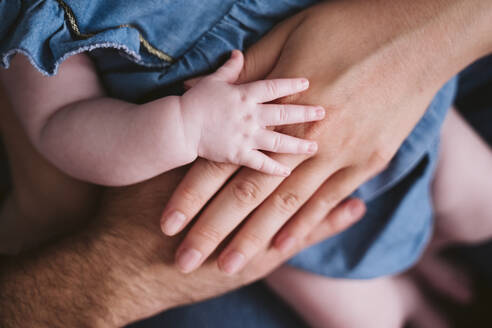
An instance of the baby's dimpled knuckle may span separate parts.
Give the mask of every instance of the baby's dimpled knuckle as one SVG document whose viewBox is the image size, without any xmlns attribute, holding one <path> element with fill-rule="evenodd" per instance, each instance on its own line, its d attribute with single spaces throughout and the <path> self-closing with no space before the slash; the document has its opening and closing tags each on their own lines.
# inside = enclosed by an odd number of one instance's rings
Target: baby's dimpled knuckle
<svg viewBox="0 0 492 328">
<path fill-rule="evenodd" d="M 251 113 L 247 113 L 243 115 L 242 120 L 244 123 L 248 123 L 252 121 L 253 121 L 254 117 L 255 116 Z"/>
<path fill-rule="evenodd" d="M 251 139 L 251 133 L 247 131 L 246 131 L 242 133 L 242 140 L 245 144 L 246 143 Z"/>
<path fill-rule="evenodd" d="M 260 194 L 260 188 L 256 182 L 251 179 L 247 178 L 243 178 L 236 181 L 232 183 L 232 194 L 239 203 L 244 205 L 248 205 L 252 204 L 256 202 Z"/>
<path fill-rule="evenodd" d="M 249 98 L 247 92 L 242 88 L 238 88 L 237 93 L 238 98 L 240 103 L 245 104 L 243 103 L 247 103 Z"/>
</svg>

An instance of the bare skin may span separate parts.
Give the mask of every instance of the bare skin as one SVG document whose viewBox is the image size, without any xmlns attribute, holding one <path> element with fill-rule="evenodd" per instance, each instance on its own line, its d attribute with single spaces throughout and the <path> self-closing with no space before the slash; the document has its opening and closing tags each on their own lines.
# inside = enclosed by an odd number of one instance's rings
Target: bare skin
<svg viewBox="0 0 492 328">
<path fill-rule="evenodd" d="M 244 60 L 241 52 L 235 51 L 231 59 L 216 72 L 203 80 L 182 96 L 168 96 L 140 106 L 105 96 L 104 92 L 91 61 L 83 54 L 74 56 L 63 63 L 60 73 L 52 77 L 41 76 L 21 54 L 14 57 L 10 69 L 0 71 L 0 79 L 16 113 L 36 149 L 59 169 L 75 178 L 100 185 L 121 186 L 141 182 L 177 167 L 191 163 L 199 156 L 214 161 L 243 165 L 271 174 L 286 176 L 290 174 L 290 170 L 258 150 L 283 153 L 302 154 L 314 154 L 317 149 L 317 144 L 265 129 L 270 126 L 308 122 L 323 119 L 324 109 L 316 106 L 262 104 L 278 98 L 298 93 L 308 88 L 309 82 L 305 79 L 281 79 L 255 82 L 241 85 L 234 85 L 242 69 Z"/>
<path fill-rule="evenodd" d="M 333 207 L 364 182 L 384 168 L 421 117 L 435 94 L 446 81 L 473 61 L 492 51 L 492 42 L 489 32 L 492 22 L 492 5 L 479 1 L 359 1 L 328 2 L 312 7 L 279 25 L 249 50 L 246 55 L 246 66 L 243 81 L 253 80 L 266 74 L 269 78 L 305 76 L 311 81 L 311 88 L 298 96 L 287 98 L 288 103 L 320 104 L 328 110 L 323 121 L 297 127 L 288 127 L 282 130 L 317 141 L 319 148 L 317 154 L 308 159 L 304 156 L 274 155 L 275 159 L 295 169 L 289 178 L 267 176 L 244 168 L 230 180 L 226 180 L 238 167 L 220 165 L 209 174 L 207 161 L 198 161 L 183 180 L 164 210 L 163 223 L 172 214 L 179 212 L 185 218 L 174 231 L 180 231 L 205 205 L 210 198 L 214 197 L 191 227 L 177 252 L 176 262 L 185 273 L 197 268 L 237 226 L 249 217 L 239 231 L 221 252 L 218 265 L 228 273 L 238 272 L 255 253 L 258 245 L 267 244 L 276 235 L 276 247 L 283 249 L 296 245 L 296 239 L 317 223 L 316 213 Z M 442 57 L 443 52 L 456 55 Z M 345 35 L 358 35 L 352 39 Z M 264 60 L 255 62 L 256 57 Z"/>
<path fill-rule="evenodd" d="M 447 246 L 459 244 L 475 244 L 492 238 L 492 208 L 487 190 L 492 190 L 492 179 L 483 179 L 491 174 L 492 162 L 492 150 L 453 108 L 445 120 L 442 131 L 441 151 L 434 186 L 433 194 L 436 211 L 436 234 L 422 261 L 415 267 L 415 272 L 440 293 L 459 303 L 468 303 L 471 298 L 469 283 L 460 270 L 443 261 L 438 255 L 439 250 Z M 403 327 L 409 320 L 418 323 L 418 327 L 426 327 L 433 328 L 450 326 L 437 309 L 430 305 L 413 280 L 413 276 L 407 274 L 370 280 L 354 280 L 332 279 L 295 269 L 284 265 L 266 279 L 270 287 L 274 290 L 313 327 L 331 327 L 335 328 L 354 327 Z"/>
<path fill-rule="evenodd" d="M 492 179 L 490 179 L 490 171 L 492 167 L 492 150 L 456 111 L 451 111 L 446 119 L 442 133 L 441 154 L 433 189 L 433 193 L 435 201 L 436 221 L 436 229 L 441 237 L 440 244 L 445 245 L 456 242 L 474 244 L 482 242 L 492 237 L 492 204 L 489 199 L 492 192 Z"/>
<path fill-rule="evenodd" d="M 182 275 L 173 264 L 173 253 L 180 238 L 163 238 L 159 228 L 158 215 L 162 208 L 162 200 L 168 198 L 186 171 L 179 168 L 147 182 L 130 187 L 109 190 L 105 193 L 101 209 L 91 223 L 76 233 L 52 244 L 15 257 L 0 259 L 0 326 L 8 328 L 21 326 L 38 327 L 119 327 L 176 306 L 195 302 L 227 292 L 261 278 L 295 253 L 294 251 L 284 253 L 270 247 L 265 247 L 247 269 L 238 275 L 229 276 L 220 271 L 213 260 L 191 275 Z M 357 199 L 342 204 L 325 219 L 305 240 L 304 247 L 335 234 L 332 221 L 337 221 L 339 229 L 345 229 L 357 220 L 364 213 L 364 205 Z"/>
<path fill-rule="evenodd" d="M 181 238 L 162 238 L 158 220 L 163 198 L 168 198 L 187 169 L 174 170 L 147 182 L 126 188 L 112 189 L 105 192 L 101 206 L 96 215 L 73 215 L 71 205 L 65 212 L 52 193 L 44 194 L 45 188 L 34 188 L 38 186 L 45 187 L 45 177 L 52 185 L 68 192 L 73 187 L 80 191 L 74 203 L 91 207 L 95 197 L 94 190 L 77 186 L 80 182 L 70 178 L 51 165 L 33 148 L 6 98 L 0 93 L 0 108 L 3 138 L 8 147 L 8 156 L 30 160 L 23 164 L 33 168 L 28 177 L 20 170 L 13 170 L 14 180 L 31 177 L 28 184 L 14 183 L 14 196 L 27 205 L 26 212 L 13 212 L 15 220 L 23 219 L 20 214 L 25 215 L 31 219 L 25 222 L 29 229 L 36 230 L 41 227 L 48 235 L 36 235 L 37 243 L 53 236 L 52 232 L 60 226 L 76 226 L 79 230 L 62 239 L 17 256 L 0 258 L 0 327 L 17 327 L 21 325 L 41 327 L 118 327 L 179 305 L 191 303 L 232 290 L 263 277 L 295 253 L 280 252 L 267 246 L 249 272 L 233 277 L 225 276 L 212 261 L 194 274 L 185 276 L 177 271 L 172 262 L 176 244 Z M 363 202 L 355 199 L 342 204 L 328 215 L 306 240 L 305 247 L 345 229 L 360 218 L 365 211 Z M 32 207 L 44 195 L 50 203 L 58 206 Z M 55 219 L 56 215 L 64 214 L 63 225 Z M 36 214 L 45 216 L 41 220 Z M 319 213 L 324 216 L 329 213 Z"/>
<path fill-rule="evenodd" d="M 203 178 L 206 174 L 208 177 L 213 176 L 218 178 L 216 179 L 203 179 L 200 181 L 207 181 L 208 187 L 213 186 L 217 186 L 216 190 L 225 180 L 224 176 L 232 174 L 235 169 L 230 166 L 217 166 L 210 164 L 205 163 L 205 161 L 201 161 L 200 163 L 202 171 L 194 171 L 190 172 L 190 176 L 194 176 L 196 178 Z M 306 190 L 301 190 L 300 192 L 309 194 L 309 196 L 303 196 L 301 200 L 309 198 L 312 192 L 308 191 L 312 188 L 314 190 L 319 187 L 318 183 L 320 179 L 320 175 L 313 178 L 313 181 L 307 181 L 303 178 L 306 173 L 312 173 L 324 167 L 326 167 L 326 163 L 320 162 L 319 159 L 317 161 L 311 161 L 309 166 L 303 165 L 302 169 L 299 167 L 299 174 L 293 175 L 289 178 L 294 186 L 294 180 L 298 178 L 296 185 L 307 185 Z M 278 51 L 282 50 L 286 38 L 289 34 L 285 29 L 279 29 L 281 33 L 279 43 L 271 42 L 269 45 L 272 52 L 277 52 L 277 54 L 273 54 L 272 58 L 276 60 L 267 61 L 265 65 L 258 65 L 252 64 L 248 67 L 258 67 L 258 72 L 266 74 L 270 71 L 276 61 L 277 57 Z M 482 34 L 486 29 L 482 26 L 483 20 L 479 19 L 481 16 L 489 12 L 483 9 L 480 15 L 476 13 L 475 9 L 471 7 L 467 7 L 471 11 L 464 11 L 468 14 L 474 18 L 474 24 L 470 24 L 470 28 L 468 32 L 472 33 L 471 30 L 481 35 L 477 38 L 483 41 Z M 196 201 L 201 199 L 204 203 L 210 196 L 207 192 L 203 192 L 207 189 L 202 186 L 196 186 L 196 189 L 191 188 L 187 189 L 181 187 L 181 193 L 185 190 L 191 190 L 192 192 L 188 198 L 185 198 L 189 201 L 192 199 Z M 339 189 L 333 188 L 328 188 L 321 192 L 317 193 L 313 200 L 311 205 L 314 205 L 318 203 L 326 197 L 332 200 L 325 204 L 322 208 L 330 208 L 333 206 L 329 204 L 334 204 L 336 203 L 333 199 L 337 198 L 327 197 L 331 194 L 327 191 L 333 192 Z M 287 70 L 286 76 L 290 75 L 291 77 L 294 70 L 294 73 L 296 69 L 292 68 L 294 63 L 297 63 L 297 65 L 304 65 L 310 62 L 304 59 L 310 57 L 308 56 L 301 55 L 302 61 L 294 61 L 287 65 L 286 63 L 287 59 L 287 55 L 285 55 L 283 61 L 284 62 L 283 66 L 290 68 L 291 71 Z M 467 42 L 460 43 L 458 40 L 457 43 L 463 46 L 463 49 L 467 48 L 469 52 L 466 56 L 463 57 L 457 56 L 466 61 L 471 59 L 469 58 L 476 56 L 482 49 L 472 46 L 473 47 L 467 47 Z M 273 209 L 273 213 L 263 212 L 263 214 L 274 214 L 269 218 L 276 218 L 280 213 L 277 212 L 275 204 L 279 204 L 278 201 L 274 203 L 270 202 L 264 204 L 268 204 L 263 208 L 269 208 Z M 328 51 L 321 52 L 315 51 L 311 51 L 311 48 L 308 52 L 306 49 L 309 49 L 309 47 L 304 47 L 291 47 L 294 49 L 306 50 L 307 54 L 315 54 L 324 53 L 322 54 L 331 53 Z M 313 36 L 313 30 L 309 24 L 302 24 L 299 28 L 301 32 L 304 28 L 306 32 Z M 287 216 L 289 217 L 297 210 L 298 206 L 294 206 L 290 209 L 288 209 L 281 214 L 281 216 Z M 262 201 L 258 199 L 257 196 L 253 195 L 254 196 L 251 203 L 245 205 L 253 208 Z M 329 26 L 330 20 L 318 20 L 317 24 L 321 24 L 318 27 L 326 23 L 327 28 L 331 30 L 333 26 Z M 418 18 L 418 13 L 426 12 L 425 10 L 421 11 L 417 10 L 420 9 L 416 7 L 408 14 L 411 15 L 415 14 Z M 302 37 L 302 33 L 300 35 L 295 42 L 301 45 L 303 41 L 305 41 L 309 38 Z M 451 61 L 447 63 L 454 69 L 463 64 L 463 63 L 458 64 L 455 62 Z M 292 30 L 296 27 L 294 23 L 293 25 L 291 20 L 290 22 L 282 27 L 288 27 L 287 31 L 288 29 Z M 302 236 L 299 236 L 293 246 L 294 248 L 298 246 L 300 241 L 303 239 Z M 278 185 L 282 180 L 270 180 L 269 183 L 271 184 Z M 343 178 L 340 178 L 337 183 L 344 183 L 347 181 Z M 436 39 L 430 38 L 425 39 L 429 42 L 432 41 L 433 43 Z M 392 29 L 387 26 L 384 28 L 388 31 L 392 31 Z M 234 193 L 235 197 L 242 197 L 240 194 Z M 220 208 L 216 207 L 215 210 L 216 212 L 220 212 Z M 376 31 L 372 31 L 369 29 L 366 33 L 378 32 Z M 489 45 L 487 42 L 483 42 L 484 47 Z M 254 178 L 259 178 L 264 179 L 264 176 L 257 176 Z M 248 172 L 243 178 L 248 176 L 252 172 Z M 319 43 L 315 46 L 323 45 L 323 43 Z M 316 64 L 319 64 L 320 60 L 316 60 Z M 229 212 L 231 212 L 231 208 L 226 208 Z M 248 195 L 248 193 L 243 193 L 242 195 Z M 257 246 L 254 248 L 261 248 L 261 246 Z M 345 21 L 352 21 L 350 18 Z M 272 47 L 273 44 L 279 47 Z M 319 85 L 323 86 L 326 85 L 322 83 Z M 193 186 L 193 184 L 186 186 L 189 187 Z M 195 207 L 192 208 L 191 212 L 193 212 Z M 324 13 L 325 14 L 329 13 L 326 10 Z M 303 22 L 308 22 L 311 20 L 306 20 Z M 276 74 L 280 74 L 278 69 Z M 263 244 L 260 241 L 258 244 L 259 245 Z M 330 66 L 328 61 L 326 65 Z M 376 167 L 380 167 L 380 165 L 375 165 Z M 180 198 L 175 198 L 174 201 L 175 201 Z M 196 207 L 200 209 L 201 205 Z M 315 207 L 319 210 L 321 207 Z M 249 213 L 250 209 L 245 212 Z M 481 29 L 482 33 L 478 33 Z M 259 55 L 251 55 L 254 57 Z M 263 187 L 263 183 L 259 185 Z M 321 32 L 321 29 L 316 29 Z M 460 39 L 458 36 L 456 40 Z M 295 43 L 293 40 L 291 44 Z M 442 81 L 445 79 L 441 77 Z M 175 206 L 176 202 L 172 205 Z M 460 17 L 460 23 L 462 17 Z M 270 38 L 269 41 L 273 41 Z M 254 69 L 253 72 L 257 72 Z M 374 117 L 378 117 L 375 114 Z M 189 178 L 187 182 L 190 182 Z M 181 210 L 182 208 L 177 207 Z M 424 7 L 423 9 L 428 9 Z M 320 16 L 322 16 L 320 11 Z M 317 162 L 319 166 L 316 165 Z M 294 202 L 296 199 L 294 197 Z M 236 212 L 238 209 L 236 207 Z M 198 209 L 195 211 L 198 212 Z M 241 212 L 244 212 L 242 209 Z M 267 193 L 269 192 L 267 189 Z M 305 172 L 302 174 L 300 173 Z M 388 15 L 391 16 L 391 14 Z M 453 20 L 456 21 L 456 19 Z M 319 22 L 322 21 L 322 23 Z M 282 198 L 279 199 L 282 200 Z"/>
<path fill-rule="evenodd" d="M 7 151 L 13 188 L 11 192 L 3 202 L 1 211 L 2 225 L 0 232 L 0 254 L 15 254 L 35 246 L 43 241 L 51 239 L 75 229 L 88 218 L 93 216 L 97 208 L 101 188 L 72 178 L 57 169 L 35 150 L 15 114 L 12 110 L 2 88 L 0 88 L 0 123 L 2 141 Z"/>
</svg>

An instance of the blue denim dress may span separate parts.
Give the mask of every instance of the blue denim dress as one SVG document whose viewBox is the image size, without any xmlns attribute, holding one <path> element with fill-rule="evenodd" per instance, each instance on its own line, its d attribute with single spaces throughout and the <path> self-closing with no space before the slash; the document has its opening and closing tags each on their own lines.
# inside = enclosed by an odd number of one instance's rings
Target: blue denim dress
<svg viewBox="0 0 492 328">
<path fill-rule="evenodd" d="M 229 55 L 232 49 L 246 49 L 279 22 L 319 1 L 311 0 L 150 0 L 128 1 L 103 0 L 91 1 L 61 0 L 0 0 L 0 64 L 7 69 L 13 54 L 21 53 L 27 56 L 31 62 L 42 74 L 51 75 L 56 74 L 59 64 L 72 55 L 82 52 L 89 52 L 96 64 L 101 78 L 110 96 L 137 103 L 145 102 L 159 97 L 182 93 L 181 82 L 190 77 L 209 72 L 219 66 Z M 432 210 L 430 186 L 438 155 L 439 131 L 445 115 L 455 96 L 456 81 L 453 77 L 436 95 L 423 117 L 402 145 L 387 169 L 360 187 L 354 194 L 367 202 L 368 211 L 364 219 L 346 231 L 305 251 L 291 260 L 289 264 L 323 275 L 348 278 L 368 278 L 397 273 L 411 266 L 420 255 L 432 232 Z M 254 302 L 254 297 L 244 297 L 244 304 Z M 180 327 L 175 320 L 173 326 Z M 219 327 L 218 322 L 210 326 Z"/>
</svg>

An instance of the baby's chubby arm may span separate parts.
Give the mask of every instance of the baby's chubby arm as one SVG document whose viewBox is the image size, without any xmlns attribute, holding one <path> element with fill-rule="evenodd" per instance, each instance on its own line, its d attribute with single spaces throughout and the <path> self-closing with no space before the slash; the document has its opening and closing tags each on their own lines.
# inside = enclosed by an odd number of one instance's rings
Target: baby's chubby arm
<svg viewBox="0 0 492 328">
<path fill-rule="evenodd" d="M 6 90 L 8 98 L 33 144 L 37 150 L 62 171 L 79 179 L 103 185 L 118 186 L 131 184 L 145 180 L 170 169 L 193 161 L 197 155 L 186 143 L 183 128 L 178 97 L 168 97 L 143 105 L 138 105 L 107 97 L 99 80 L 92 62 L 88 56 L 81 54 L 68 58 L 60 67 L 58 74 L 51 77 L 42 76 L 29 62 L 25 56 L 17 55 L 12 59 L 10 69 L 0 71 L 0 81 Z"/>
<path fill-rule="evenodd" d="M 228 161 L 254 167 L 270 173 L 287 174 L 285 169 L 256 149 L 296 153 L 312 151 L 315 144 L 265 130 L 257 124 L 261 120 L 269 125 L 303 122 L 321 118 L 319 109 L 297 106 L 288 111 L 291 115 L 274 116 L 288 109 L 257 103 L 270 100 L 306 89 L 290 80 L 273 81 L 270 90 L 277 90 L 277 94 L 265 95 L 265 81 L 243 86 L 232 85 L 227 79 L 237 78 L 242 67 L 242 55 L 237 52 L 225 66 L 203 80 L 181 97 L 175 96 L 166 97 L 143 105 L 138 105 L 107 97 L 104 92 L 91 61 L 86 55 L 77 55 L 70 58 L 61 66 L 58 74 L 52 77 L 42 77 L 23 56 L 16 56 L 12 61 L 10 69 L 0 72 L 0 80 L 4 85 L 13 106 L 35 147 L 49 160 L 66 173 L 77 178 L 94 183 L 112 186 L 128 185 L 142 181 L 174 168 L 192 162 L 198 155 L 217 161 Z M 259 106 L 272 106 L 267 110 L 258 111 Z M 277 140 L 269 146 L 270 139 Z"/>
</svg>

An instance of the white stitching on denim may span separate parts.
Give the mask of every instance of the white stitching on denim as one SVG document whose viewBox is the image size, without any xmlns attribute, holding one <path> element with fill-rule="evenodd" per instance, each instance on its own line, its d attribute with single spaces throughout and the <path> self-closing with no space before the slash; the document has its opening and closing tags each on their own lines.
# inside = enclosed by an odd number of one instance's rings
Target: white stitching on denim
<svg viewBox="0 0 492 328">
<path fill-rule="evenodd" d="M 71 51 L 67 52 L 61 57 L 56 60 L 53 66 L 50 70 L 45 70 L 40 64 L 36 62 L 31 54 L 26 49 L 20 48 L 13 48 L 6 52 L 1 54 L 1 63 L 5 68 L 9 67 L 11 57 L 18 53 L 25 55 L 29 60 L 34 67 L 44 75 L 48 76 L 57 74 L 58 69 L 59 65 L 70 56 L 78 54 L 84 52 L 89 52 L 101 48 L 110 48 L 122 51 L 133 61 L 142 65 L 147 66 L 151 66 L 141 61 L 141 56 L 137 53 L 129 49 L 126 45 L 116 43 L 108 42 L 104 43 L 98 43 L 90 45 L 80 47 Z"/>
</svg>

